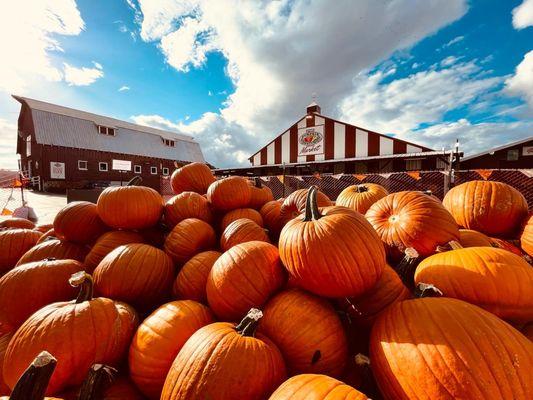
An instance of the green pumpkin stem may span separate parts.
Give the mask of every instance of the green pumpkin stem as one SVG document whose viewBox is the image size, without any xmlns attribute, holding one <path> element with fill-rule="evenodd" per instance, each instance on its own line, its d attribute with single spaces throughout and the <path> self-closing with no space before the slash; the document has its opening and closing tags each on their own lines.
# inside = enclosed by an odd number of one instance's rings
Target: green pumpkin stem
<svg viewBox="0 0 533 400">
<path fill-rule="evenodd" d="M 435 286 L 431 284 L 421 283 L 420 283 L 416 286 L 415 293 L 415 297 L 419 298 L 430 297 L 441 297 L 443 296 L 443 292 Z"/>
<path fill-rule="evenodd" d="M 367 192 L 368 191 L 368 187 L 366 185 L 362 184 L 356 186 L 358 194 L 359 193 Z"/>
<path fill-rule="evenodd" d="M 397 264 L 395 269 L 405 285 L 413 290 L 414 274 L 417 266 L 420 261 L 420 257 L 418 252 L 413 248 L 407 248 L 404 252 L 404 256 L 402 260 Z"/>
<path fill-rule="evenodd" d="M 264 316 L 261 310 L 254 308 L 252 308 L 243 319 L 235 328 L 237 332 L 243 336 L 250 337 L 254 337 L 256 329 L 260 320 Z"/>
<path fill-rule="evenodd" d="M 126 186 L 137 186 L 141 184 L 143 179 L 142 178 L 141 176 L 136 176 L 132 178 L 127 182 Z"/>
<path fill-rule="evenodd" d="M 77 297 L 75 302 L 78 304 L 87 301 L 91 300 L 93 297 L 93 280 L 92 276 L 84 271 L 80 271 L 73 274 L 69 280 L 70 285 L 74 287 L 79 287 L 80 289 Z"/>
<path fill-rule="evenodd" d="M 318 208 L 317 195 L 318 188 L 315 186 L 311 186 L 307 193 L 305 213 L 304 221 L 309 222 L 309 221 L 318 220 L 322 217 Z"/>
<path fill-rule="evenodd" d="M 57 361 L 50 353 L 43 351 L 38 355 L 18 380 L 9 398 L 11 400 L 40 400 L 44 399 L 46 390 L 50 379 L 56 367 Z"/>
<path fill-rule="evenodd" d="M 105 390 L 114 380 L 117 370 L 106 365 L 100 364 L 94 364 L 89 371 L 89 372 L 80 389 L 77 400 L 94 400 L 103 399 Z"/>
</svg>

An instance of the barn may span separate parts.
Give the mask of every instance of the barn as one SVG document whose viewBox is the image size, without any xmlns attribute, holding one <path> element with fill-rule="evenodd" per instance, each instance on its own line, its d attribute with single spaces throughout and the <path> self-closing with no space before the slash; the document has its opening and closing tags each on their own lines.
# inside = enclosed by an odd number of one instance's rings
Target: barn
<svg viewBox="0 0 533 400">
<path fill-rule="evenodd" d="M 484 151 L 480 153 L 465 157 L 461 159 L 461 168 L 470 170 L 475 169 L 529 169 L 533 168 L 533 135 L 520 140 L 509 143 L 493 148 Z"/>
<path fill-rule="evenodd" d="M 204 162 L 204 158 L 199 144 L 190 136 L 139 125 L 104 116 L 24 97 L 12 95 L 21 105 L 18 121 L 17 152 L 20 156 L 20 169 L 26 175 L 32 178 L 32 182 L 42 190 L 84 188 L 99 186 L 117 185 L 136 176 L 142 176 L 144 185 L 159 189 L 161 177 L 170 174 L 175 166 L 197 161 Z"/>
</svg>

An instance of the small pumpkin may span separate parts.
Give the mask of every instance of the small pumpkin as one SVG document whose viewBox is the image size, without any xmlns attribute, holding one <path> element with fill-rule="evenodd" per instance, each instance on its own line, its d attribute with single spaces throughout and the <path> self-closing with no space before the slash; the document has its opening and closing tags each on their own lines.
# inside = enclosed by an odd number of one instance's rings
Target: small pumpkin
<svg viewBox="0 0 533 400">
<path fill-rule="evenodd" d="M 259 209 L 265 204 L 270 201 L 274 200 L 272 190 L 268 187 L 263 185 L 261 178 L 255 178 L 254 186 L 251 186 L 251 194 L 250 201 L 248 207 L 255 209 Z"/>
<path fill-rule="evenodd" d="M 527 220 L 522 231 L 520 238 L 520 243 L 522 250 L 530 256 L 533 257 L 533 214 L 531 214 Z"/>
<path fill-rule="evenodd" d="M 189 218 L 196 218 L 204 221 L 208 223 L 212 223 L 213 217 L 208 200 L 203 196 L 194 192 L 183 192 L 169 199 L 166 203 L 164 213 L 165 223 L 171 228 L 183 220 Z"/>
<path fill-rule="evenodd" d="M 224 215 L 221 221 L 221 231 L 223 232 L 227 227 L 229 225 L 233 222 L 239 219 L 244 218 L 251 220 L 261 227 L 263 226 L 263 218 L 259 212 L 251 208 L 240 208 L 228 212 Z"/>
<path fill-rule="evenodd" d="M 459 242 L 463 248 L 470 247 L 492 247 L 491 241 L 489 237 L 480 232 L 468 229 L 459 229 Z"/>
<path fill-rule="evenodd" d="M 54 228 L 55 236 L 62 240 L 82 244 L 89 244 L 93 242 L 103 233 L 108 230 L 100 218 L 95 204 L 85 201 L 76 201 L 69 204 L 61 209 L 56 215 L 54 219 Z"/>
<path fill-rule="evenodd" d="M 306 207 L 306 201 L 308 193 L 308 189 L 299 189 L 287 196 L 282 203 L 280 211 L 280 218 L 283 225 L 292 219 L 295 218 L 305 211 Z M 332 206 L 333 204 L 327 195 L 317 189 L 316 190 L 316 202 L 318 207 L 323 207 Z"/>
<path fill-rule="evenodd" d="M 269 237 L 264 229 L 253 221 L 247 218 L 241 218 L 234 221 L 227 226 L 223 232 L 220 239 L 220 246 L 223 251 L 226 251 L 235 245 L 251 241 L 261 241 L 270 243 Z"/>
<path fill-rule="evenodd" d="M 188 191 L 204 194 L 207 192 L 208 188 L 216 179 L 210 169 L 205 163 L 194 162 L 186 165 L 174 171 L 171 177 L 171 185 L 174 193 L 179 194 Z"/>
<path fill-rule="evenodd" d="M 13 268 L 21 257 L 36 244 L 41 236 L 40 232 L 28 229 L 8 229 L 10 230 L 0 231 L 0 275 L 5 272 Z"/>
<path fill-rule="evenodd" d="M 269 398 L 269 400 L 307 400 L 311 399 L 316 400 L 368 400 L 367 396 L 350 386 L 340 381 L 329 376 L 316 374 L 302 374 L 291 377 L 280 386 Z"/>
<path fill-rule="evenodd" d="M 174 282 L 172 293 L 174 298 L 181 299 L 187 299 L 196 301 L 207 304 L 206 286 L 210 270 L 215 262 L 220 257 L 222 253 L 215 251 L 206 251 L 197 254 L 185 263 L 179 272 Z"/>
<path fill-rule="evenodd" d="M 352 209 L 364 215 L 368 209 L 377 201 L 389 194 L 387 190 L 383 186 L 373 183 L 365 183 L 367 184 L 351 185 L 344 189 L 338 196 L 336 200 L 336 206 L 344 206 Z"/>
<path fill-rule="evenodd" d="M 271 237 L 277 237 L 281 231 L 283 225 L 284 225 L 280 215 L 282 203 L 283 200 L 274 200 L 270 201 L 261 207 L 260 211 L 265 227 L 269 230 Z"/>
<path fill-rule="evenodd" d="M 9 395 L 10 390 L 4 381 L 3 376 L 3 371 L 4 365 L 3 367 L 4 356 L 8 345 L 14 333 L 0 333 L 0 396 L 5 395 Z"/>
<path fill-rule="evenodd" d="M 228 177 L 216 181 L 211 184 L 207 192 L 207 198 L 215 209 L 223 211 L 228 211 L 239 208 L 245 208 L 249 204 L 251 195 L 251 189 L 247 182 L 247 180 L 241 177 Z"/>
<path fill-rule="evenodd" d="M 0 230 L 5 229 L 34 229 L 35 227 L 35 223 L 27 219 L 23 218 L 14 217 L 10 217 L 0 221 Z"/>
<path fill-rule="evenodd" d="M 119 246 L 134 243 L 143 243 L 144 240 L 140 233 L 129 231 L 122 231 L 118 230 L 104 233 L 103 235 L 99 237 L 87 255 L 84 260 L 84 266 L 87 272 L 91 273 L 107 254 L 108 254 Z"/>
<path fill-rule="evenodd" d="M 54 258 L 57 259 L 72 259 L 81 262 L 84 260 L 90 249 L 86 246 L 54 239 L 43 242 L 34 246 L 21 256 L 16 265 L 17 266 L 31 262 Z"/>
<path fill-rule="evenodd" d="M 196 218 L 187 218 L 176 225 L 167 237 L 164 244 L 164 251 L 171 256 L 174 261 L 179 264 L 183 264 L 192 257 L 200 252 L 214 248 L 216 245 L 216 235 L 214 230 L 208 223 Z"/>
</svg>

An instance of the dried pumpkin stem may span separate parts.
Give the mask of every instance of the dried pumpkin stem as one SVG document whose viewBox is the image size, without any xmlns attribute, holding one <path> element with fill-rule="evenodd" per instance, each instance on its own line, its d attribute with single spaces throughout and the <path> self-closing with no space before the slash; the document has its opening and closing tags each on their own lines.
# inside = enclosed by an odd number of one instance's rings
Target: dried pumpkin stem
<svg viewBox="0 0 533 400">
<path fill-rule="evenodd" d="M 455 250 L 463 248 L 463 246 L 458 242 L 453 240 L 448 243 L 449 247 L 450 246 L 452 250 Z"/>
<path fill-rule="evenodd" d="M 262 188 L 263 184 L 262 186 L 262 182 L 260 178 L 256 177 L 255 180 L 255 187 L 260 188 Z"/>
<path fill-rule="evenodd" d="M 104 391 L 114 380 L 117 370 L 106 365 L 100 364 L 94 364 L 89 371 L 89 372 L 80 389 L 77 400 L 96 400 L 104 398 Z"/>
<path fill-rule="evenodd" d="M 420 257 L 418 252 L 413 248 L 407 248 L 404 252 L 404 256 L 402 260 L 398 264 L 395 269 L 398 274 L 406 286 L 412 289 L 414 284 L 414 274 L 417 266 L 420 261 Z"/>
<path fill-rule="evenodd" d="M 71 276 L 69 280 L 70 285 L 74 287 L 79 287 L 80 290 L 76 299 L 76 303 L 80 303 L 91 300 L 93 297 L 93 281 L 92 276 L 84 271 L 79 271 Z"/>
<path fill-rule="evenodd" d="M 367 192 L 368 191 L 368 187 L 366 185 L 362 184 L 356 186 L 358 194 L 359 193 Z"/>
<path fill-rule="evenodd" d="M 322 216 L 319 211 L 317 199 L 317 194 L 318 188 L 315 186 L 311 186 L 308 191 L 306 200 L 306 204 L 304 221 L 308 222 L 314 220 L 319 220 Z"/>
<path fill-rule="evenodd" d="M 263 314 L 261 310 L 254 308 L 252 308 L 243 319 L 235 328 L 237 332 L 243 336 L 252 337 L 255 335 L 255 331 L 258 325 L 259 321 L 263 316 Z"/>
<path fill-rule="evenodd" d="M 135 176 L 127 182 L 126 186 L 137 186 L 142 183 L 142 177 L 140 176 Z"/>
<path fill-rule="evenodd" d="M 435 286 L 431 284 L 421 283 L 419 283 L 416 288 L 415 291 L 415 295 L 417 298 L 432 297 L 441 297 L 443 296 L 443 292 Z"/>
<path fill-rule="evenodd" d="M 12 393 L 9 398 L 11 400 L 39 400 L 44 399 L 45 393 L 50 379 L 53 373 L 57 363 L 57 361 L 50 353 L 43 351 L 38 355 L 22 375 L 19 379 L 14 388 Z"/>
</svg>

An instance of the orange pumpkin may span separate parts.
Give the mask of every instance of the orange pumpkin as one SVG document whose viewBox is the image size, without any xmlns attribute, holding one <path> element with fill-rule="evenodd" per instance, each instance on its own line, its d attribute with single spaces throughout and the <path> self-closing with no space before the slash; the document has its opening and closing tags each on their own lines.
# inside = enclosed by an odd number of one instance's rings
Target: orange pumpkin
<svg viewBox="0 0 533 400">
<path fill-rule="evenodd" d="M 54 258 L 57 259 L 73 259 L 82 263 L 89 250 L 89 248 L 85 246 L 69 242 L 57 240 L 49 240 L 36 245 L 23 254 L 17 263 L 17 266 L 31 262 Z"/>
<path fill-rule="evenodd" d="M 35 228 L 35 224 L 31 221 L 24 218 L 12 217 L 11 217 L 1 221 L 0 222 L 0 230 L 5 229 L 33 229 Z"/>
<path fill-rule="evenodd" d="M 215 180 L 215 178 L 209 167 L 205 164 L 197 162 L 193 162 L 182 167 L 174 171 L 171 177 L 171 185 L 174 193 L 179 194 L 188 191 L 204 194 L 207 192 L 208 188 Z"/>
<path fill-rule="evenodd" d="M 215 209 L 223 211 L 229 211 L 234 209 L 247 207 L 250 201 L 251 191 L 246 179 L 239 177 L 227 177 L 214 182 L 209 187 L 207 194 L 207 198 Z"/>
<path fill-rule="evenodd" d="M 533 257 L 533 214 L 531 214 L 527 220 L 522 231 L 520 238 L 520 243 L 522 250 L 530 256 Z"/>
<path fill-rule="evenodd" d="M 163 251 L 147 244 L 134 243 L 117 247 L 103 258 L 94 271 L 94 282 L 97 293 L 103 296 L 131 304 L 137 308 L 146 310 L 168 298 L 174 277 L 174 266 L 170 257 Z"/>
<path fill-rule="evenodd" d="M 51 224 L 40 224 L 36 225 L 33 229 L 40 232 L 44 234 L 45 233 L 49 231 L 51 229 L 53 229 L 53 223 Z"/>
<path fill-rule="evenodd" d="M 269 231 L 272 237 L 276 237 L 280 232 L 283 226 L 283 222 L 280 215 L 282 203 L 283 200 L 274 200 L 267 203 L 261 208 L 260 213 L 262 217 L 265 226 Z"/>
<path fill-rule="evenodd" d="M 251 241 L 233 247 L 221 255 L 214 264 L 209 275 L 206 287 L 209 306 L 218 317 L 230 321 L 236 321 L 253 306 L 260 306 L 265 303 L 272 294 L 284 284 L 285 276 L 277 248 L 271 244 L 257 241 Z"/>
<path fill-rule="evenodd" d="M 183 264 L 192 257 L 200 252 L 214 248 L 216 245 L 216 235 L 214 229 L 207 223 L 201 220 L 194 218 L 188 218 L 177 224 L 166 238 L 164 246 L 165 252 L 171 256 L 175 263 Z"/>
<path fill-rule="evenodd" d="M 387 309 L 376 321 L 371 333 L 370 352 L 373 372 L 381 391 L 386 399 L 531 399 L 533 395 L 532 367 L 533 344 L 518 331 L 492 314 L 478 307 L 456 299 L 446 298 L 424 298 L 399 302 Z"/>
<path fill-rule="evenodd" d="M 391 194 L 383 198 L 370 207 L 365 216 L 372 225 L 393 256 L 395 258 L 407 248 L 413 248 L 423 257 L 433 254 L 436 250 L 437 246 L 446 244 L 452 240 L 459 240 L 459 231 L 457 225 L 448 211 L 438 202 L 427 195 L 420 192 L 405 191 Z"/>
<path fill-rule="evenodd" d="M 3 366 L 4 356 L 8 346 L 9 342 L 14 334 L 10 333 L 0 333 L 0 395 L 9 395 L 10 390 L 6 384 L 3 379 Z"/>
<path fill-rule="evenodd" d="M 261 178 L 255 178 L 255 184 L 251 188 L 251 196 L 250 201 L 248 207 L 255 209 L 259 209 L 265 204 L 270 201 L 274 200 L 272 190 L 268 187 L 262 184 Z"/>
<path fill-rule="evenodd" d="M 100 235 L 106 231 L 106 227 L 98 215 L 97 206 L 92 203 L 84 201 L 79 201 L 70 203 L 59 211 L 54 218 L 54 228 L 55 236 L 62 240 L 83 244 L 89 244 L 95 241 Z"/>
<path fill-rule="evenodd" d="M 350 386 L 336 379 L 325 375 L 313 374 L 301 374 L 290 378 L 281 385 L 269 398 L 269 400 L 363 400 L 368 400 L 367 396 Z"/>
<path fill-rule="evenodd" d="M 490 238 L 482 233 L 477 231 L 466 229 L 459 229 L 459 242 L 462 247 L 492 247 L 492 244 Z"/>
<path fill-rule="evenodd" d="M 188 299 L 200 302 L 206 304 L 207 302 L 206 286 L 209 273 L 213 265 L 222 253 L 215 251 L 206 251 L 197 254 L 187 261 L 181 269 L 176 278 L 173 287 L 173 296 L 178 299 Z"/>
<path fill-rule="evenodd" d="M 292 219 L 298 216 L 305 211 L 308 189 L 299 189 L 287 196 L 284 200 L 281 206 L 280 213 L 280 218 L 283 225 Z M 316 193 L 318 207 L 325 207 L 333 205 L 332 201 L 331 201 L 327 195 L 317 189 L 317 195 Z"/>
<path fill-rule="evenodd" d="M 386 262 L 384 247 L 376 233 L 362 215 L 344 207 L 329 207 L 323 210 L 323 215 L 318 211 L 316 187 L 312 187 L 309 191 L 305 218 L 295 218 L 287 223 L 280 234 L 279 249 L 281 260 L 299 286 L 321 296 L 330 297 L 357 296 L 374 286 L 379 279 Z"/>
<path fill-rule="evenodd" d="M 118 247 L 122 245 L 134 243 L 143 243 L 143 238 L 139 233 L 128 231 L 109 231 L 100 236 L 85 258 L 84 262 L 85 270 L 91 273 L 102 260 L 105 256 Z"/>
<path fill-rule="evenodd" d="M 233 222 L 239 219 L 244 218 L 251 220 L 261 227 L 263 226 L 263 218 L 259 212 L 251 208 L 240 208 L 227 212 L 224 216 L 221 221 L 221 231 L 223 232 L 227 227 L 229 225 Z"/>
<path fill-rule="evenodd" d="M 220 242 L 220 246 L 223 251 L 226 251 L 235 245 L 251 241 L 261 241 L 270 243 L 269 237 L 264 229 L 253 221 L 246 218 L 242 218 L 234 221 L 226 227 L 221 236 Z"/>
<path fill-rule="evenodd" d="M 0 275 L 5 272 L 11 269 L 16 265 L 18 260 L 30 249 L 35 245 L 41 236 L 40 232 L 28 229 L 8 229 L 10 230 L 0 231 Z"/>
<path fill-rule="evenodd" d="M 143 321 L 139 327 L 132 341 L 129 352 L 129 365 L 130 377 L 144 394 L 151 399 L 159 399 L 168 372 L 174 360 L 181 349 L 190 336 L 202 327 L 214 322 L 211 312 L 206 306 L 191 300 L 182 300 L 168 303 L 161 306 Z"/>
<path fill-rule="evenodd" d="M 5 381 L 9 387 L 13 388 L 18 378 L 25 368 L 42 349 L 47 349 L 60 360 L 47 388 L 47 394 L 54 394 L 70 386 L 80 384 L 92 364 L 101 363 L 116 366 L 125 354 L 137 325 L 137 317 L 133 309 L 123 303 L 118 303 L 106 298 L 92 298 L 92 278 L 83 272 L 72 275 L 71 284 L 80 287 L 80 292 L 75 302 L 59 302 L 51 304 L 41 309 L 28 318 L 15 333 L 5 354 L 4 364 L 11 367 L 3 371 Z"/>
<path fill-rule="evenodd" d="M 171 228 L 183 220 L 189 218 L 196 218 L 211 224 L 213 216 L 209 206 L 209 203 L 205 197 L 195 192 L 183 192 L 166 201 L 164 213 L 165 223 Z"/>
<path fill-rule="evenodd" d="M 389 194 L 387 190 L 383 186 L 373 183 L 365 183 L 367 184 L 351 185 L 344 189 L 338 196 L 335 204 L 338 206 L 344 206 L 352 209 L 364 215 L 368 209 L 377 201 Z"/>
<path fill-rule="evenodd" d="M 476 230 L 491 236 L 507 236 L 515 233 L 526 216 L 528 208 L 526 199 L 519 191 L 504 183 L 489 181 L 471 181 L 459 185 L 448 191 L 443 200 L 444 207 L 451 213 L 459 225 L 465 228 Z"/>
<path fill-rule="evenodd" d="M 160 400 L 182 400 L 229 399 L 250 400 L 265 399 L 286 377 L 284 361 L 277 347 L 267 338 L 261 334 L 253 335 L 261 314 L 260 310 L 252 310 L 238 326 L 225 322 L 218 322 L 205 326 L 194 333 L 184 345 L 173 363 L 165 382 Z"/>
<path fill-rule="evenodd" d="M 522 251 L 517 247 L 508 241 L 502 239 L 496 238 L 490 238 L 490 241 L 493 247 L 494 247 L 506 250 L 511 252 L 517 255 L 522 256 Z"/>
<path fill-rule="evenodd" d="M 266 304 L 263 311 L 264 316 L 260 322 L 259 331 L 272 340 L 280 350 L 284 358 L 289 375 L 304 373 L 321 373 L 333 376 L 341 375 L 347 360 L 347 341 L 343 327 L 338 315 L 330 304 L 325 300 L 298 289 L 291 289 L 279 293 Z"/>
<path fill-rule="evenodd" d="M 53 228 L 42 234 L 42 235 L 39 239 L 36 244 L 39 244 L 49 240 L 56 239 L 58 239 L 55 232 Z"/>
</svg>

